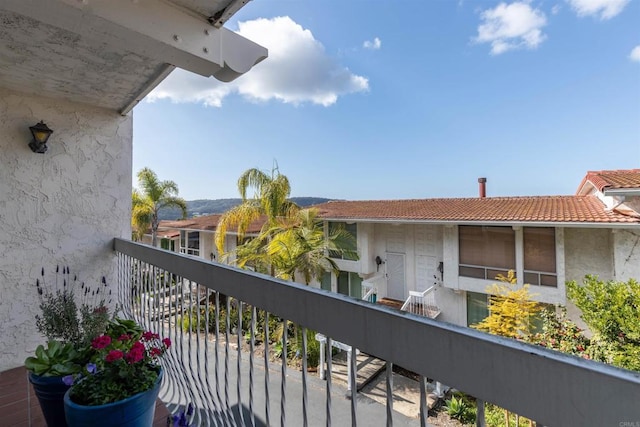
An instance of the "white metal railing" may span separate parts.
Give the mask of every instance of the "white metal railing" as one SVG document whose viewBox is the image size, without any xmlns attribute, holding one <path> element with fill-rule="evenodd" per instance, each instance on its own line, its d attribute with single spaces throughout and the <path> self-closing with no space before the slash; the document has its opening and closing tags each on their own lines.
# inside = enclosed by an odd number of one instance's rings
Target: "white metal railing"
<svg viewBox="0 0 640 427">
<path fill-rule="evenodd" d="M 362 290 L 362 298 L 360 299 L 367 301 L 375 303 L 377 299 L 378 292 L 380 288 L 379 285 L 383 284 L 384 276 L 385 275 L 379 274 L 370 278 L 363 280 L 361 284 Z"/>
<path fill-rule="evenodd" d="M 340 342 L 331 339 L 331 346 L 347 352 L 347 390 L 351 391 L 353 385 L 351 372 L 352 364 L 351 357 L 352 359 L 352 347 Z M 327 342 L 327 337 L 319 333 L 315 335 L 316 342 L 317 340 L 320 345 L 320 356 L 318 368 L 318 376 L 322 379 L 326 379 L 325 370 L 325 358 Z M 355 350 L 356 358 L 360 351 Z M 328 354 L 332 354 L 330 350 Z"/>
<path fill-rule="evenodd" d="M 425 378 L 432 378 L 474 396 L 480 401 L 490 402 L 547 426 L 594 425 L 619 425 L 640 420 L 640 374 L 549 350 L 544 348 L 372 304 L 344 296 L 117 238 L 113 241 L 118 261 L 118 299 L 125 312 L 140 321 L 144 326 L 174 340 L 164 364 L 167 371 L 161 396 L 173 412 L 190 402 L 197 406 L 190 425 L 308 425 L 309 420 L 329 426 L 334 418 L 339 425 L 427 425 L 426 394 L 421 385 L 419 421 L 408 419 L 393 411 L 393 365 L 398 365 Z M 334 340 L 361 351 L 386 361 L 386 405 L 358 404 L 356 387 L 352 387 L 347 400 L 338 386 L 332 386 L 331 348 Z M 327 337 L 326 381 L 307 376 L 307 330 L 312 330 Z M 301 370 L 291 368 L 286 360 L 296 356 L 289 351 L 294 330 L 302 333 Z M 286 330 L 278 344 L 283 352 L 279 359 L 269 359 L 272 330 Z M 152 302 L 139 296 L 144 292 L 154 292 L 153 309 L 143 311 L 141 306 Z M 351 357 L 351 383 L 355 384 L 355 357 Z M 262 352 L 256 352 L 257 342 L 264 339 Z"/>
<path fill-rule="evenodd" d="M 409 292 L 409 296 L 401 308 L 402 311 L 406 311 L 415 314 L 428 317 L 434 319 L 442 312 L 437 305 L 435 297 L 437 286 L 431 286 L 431 287 L 422 292 L 412 291 Z"/>
<path fill-rule="evenodd" d="M 362 284 L 362 289 L 361 293 L 362 297 L 361 299 L 365 301 L 368 301 L 374 303 L 377 301 L 377 288 L 371 285 L 363 283 Z"/>
<path fill-rule="evenodd" d="M 200 254 L 200 253 L 199 249 L 181 247 L 180 249 L 180 253 L 181 253 L 189 255 L 199 256 Z"/>
</svg>

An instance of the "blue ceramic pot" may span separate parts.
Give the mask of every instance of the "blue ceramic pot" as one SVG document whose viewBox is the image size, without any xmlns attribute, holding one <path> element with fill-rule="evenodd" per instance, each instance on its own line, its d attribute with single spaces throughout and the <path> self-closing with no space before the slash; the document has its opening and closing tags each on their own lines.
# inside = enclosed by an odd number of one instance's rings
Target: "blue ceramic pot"
<svg viewBox="0 0 640 427">
<path fill-rule="evenodd" d="M 32 384 L 46 422 L 49 427 L 66 427 L 65 414 L 63 400 L 65 394 L 71 387 L 63 383 L 62 376 L 40 376 L 30 372 L 29 375 L 29 380 Z"/>
<path fill-rule="evenodd" d="M 66 416 L 67 425 L 70 427 L 82 426 L 93 427 L 111 427 L 115 426 L 124 427 L 148 427 L 152 426 L 155 410 L 155 405 L 161 383 L 163 372 L 161 370 L 153 387 L 148 390 L 119 401 L 103 405 L 91 406 L 80 405 L 71 401 L 69 390 L 64 396 L 64 409 Z"/>
</svg>

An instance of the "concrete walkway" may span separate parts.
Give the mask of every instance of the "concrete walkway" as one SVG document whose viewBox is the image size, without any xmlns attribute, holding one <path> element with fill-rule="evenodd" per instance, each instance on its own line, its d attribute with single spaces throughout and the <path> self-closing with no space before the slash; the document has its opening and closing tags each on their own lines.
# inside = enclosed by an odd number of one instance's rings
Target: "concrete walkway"
<svg viewBox="0 0 640 427">
<path fill-rule="evenodd" d="M 356 362 L 358 371 L 356 380 L 360 394 L 377 402 L 386 406 L 386 362 L 364 353 L 359 353 Z M 418 418 L 420 410 L 420 387 L 418 381 L 393 372 L 393 404 L 394 410 L 410 418 Z M 347 359 L 346 352 L 341 352 L 333 357 L 333 381 L 347 387 Z M 427 406 L 430 410 L 438 401 L 433 384 L 427 383 Z"/>
<path fill-rule="evenodd" d="M 277 361 L 269 364 L 269 425 L 303 426 L 302 405 L 302 372 L 288 367 L 285 381 L 284 422 L 281 416 L 281 378 L 281 364 Z M 249 403 L 249 354 L 242 352 L 240 363 L 240 370 L 237 369 L 237 353 L 234 349 L 229 352 L 229 369 L 225 372 L 223 363 L 224 349 L 220 348 L 219 352 L 220 362 L 218 372 L 220 393 L 225 401 L 224 385 L 222 378 L 228 377 L 229 393 L 228 403 L 219 406 L 229 408 L 238 405 L 237 386 L 240 380 L 241 406 L 246 409 Z M 309 426 L 327 426 L 326 391 L 326 382 L 318 378 L 317 373 L 307 373 L 308 406 L 307 410 Z M 386 405 L 380 398 L 373 398 L 364 393 L 359 393 L 356 402 L 357 425 L 366 426 L 387 426 Z M 332 381 L 331 406 L 331 420 L 333 426 L 351 426 L 351 399 L 345 383 L 338 381 Z M 253 406 L 258 425 L 266 425 L 265 371 L 263 357 L 257 358 L 254 362 L 253 384 L 254 396 Z M 208 342 L 208 353 L 209 382 L 214 396 L 216 386 L 213 360 L 216 344 Z M 393 426 L 419 426 L 419 420 L 394 411 L 393 416 Z M 160 394 L 171 409 L 171 403 L 183 403 L 171 400 L 172 390 Z M 243 426 L 242 422 L 231 420 L 221 424 Z M 183 360 L 187 360 L 189 353 L 185 348 L 182 356 Z M 197 359 L 193 348 L 191 352 L 192 360 Z M 246 411 L 244 425 L 249 425 Z M 374 391 L 369 394 L 374 397 L 378 392 Z M 204 357 L 201 351 L 200 360 Z M 238 415 L 237 406 L 234 412 Z"/>
</svg>

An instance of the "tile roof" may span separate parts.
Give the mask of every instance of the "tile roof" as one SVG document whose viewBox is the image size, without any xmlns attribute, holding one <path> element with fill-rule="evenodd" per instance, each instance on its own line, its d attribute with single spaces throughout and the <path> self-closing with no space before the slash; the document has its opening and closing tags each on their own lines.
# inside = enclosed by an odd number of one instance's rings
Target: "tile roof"
<svg viewBox="0 0 640 427">
<path fill-rule="evenodd" d="M 617 170 L 589 171 L 578 188 L 578 193 L 581 190 L 586 182 L 590 182 L 598 191 L 602 191 L 606 188 L 609 189 L 640 188 L 640 169 L 631 169 L 627 170 Z"/>
<path fill-rule="evenodd" d="M 164 228 L 187 229 L 210 230 L 215 231 L 221 215 L 216 214 L 214 215 L 209 215 L 196 217 L 183 220 L 168 221 L 166 220 L 160 221 L 159 227 Z"/>
<path fill-rule="evenodd" d="M 160 238 L 166 238 L 170 239 L 178 237 L 180 235 L 180 231 L 175 229 L 159 229 L 157 235 Z M 150 229 L 147 234 L 151 234 L 151 230 Z"/>
<path fill-rule="evenodd" d="M 182 220 L 168 221 L 166 220 L 160 221 L 159 230 L 174 229 L 185 229 L 202 230 L 215 231 L 222 215 L 220 214 L 214 214 L 212 215 L 206 215 Z M 264 223 L 264 217 L 251 223 L 247 231 L 249 233 L 256 233 L 260 231 L 262 226 Z"/>
<path fill-rule="evenodd" d="M 594 196 L 537 196 L 535 197 L 499 197 L 396 200 L 358 201 L 332 201 L 315 206 L 319 211 L 319 216 L 326 219 L 383 220 L 450 222 L 529 222 L 628 223 L 640 224 L 640 219 L 615 212 L 605 210 L 605 206 Z"/>
</svg>

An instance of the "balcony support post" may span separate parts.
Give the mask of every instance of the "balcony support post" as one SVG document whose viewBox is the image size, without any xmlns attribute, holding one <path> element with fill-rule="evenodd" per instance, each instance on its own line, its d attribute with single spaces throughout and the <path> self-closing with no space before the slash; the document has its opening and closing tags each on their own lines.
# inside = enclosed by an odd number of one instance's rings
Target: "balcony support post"
<svg viewBox="0 0 640 427">
<path fill-rule="evenodd" d="M 485 408 L 484 401 L 480 399 L 476 399 L 477 410 L 476 415 L 476 427 L 486 427 L 485 416 Z"/>
</svg>

